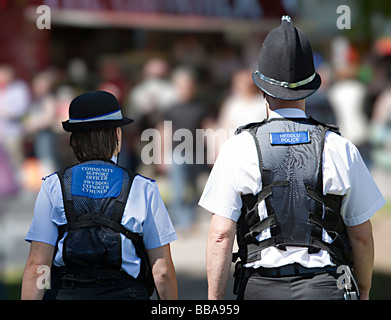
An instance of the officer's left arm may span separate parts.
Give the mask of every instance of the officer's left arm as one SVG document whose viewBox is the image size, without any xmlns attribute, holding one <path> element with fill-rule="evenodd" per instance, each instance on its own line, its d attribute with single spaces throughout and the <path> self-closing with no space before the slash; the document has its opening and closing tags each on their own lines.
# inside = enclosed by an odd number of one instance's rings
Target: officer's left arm
<svg viewBox="0 0 391 320">
<path fill-rule="evenodd" d="M 43 274 L 44 270 L 50 270 L 54 253 L 54 246 L 52 245 L 41 242 L 32 241 L 31 244 L 29 256 L 24 270 L 22 286 L 21 299 L 24 300 L 37 300 L 42 299 L 45 289 L 40 289 L 39 283 L 39 279 Z"/>
<path fill-rule="evenodd" d="M 360 291 L 361 300 L 368 299 L 370 290 L 374 257 L 374 247 L 372 229 L 370 220 L 375 213 L 385 204 L 385 200 L 365 164 L 358 150 L 350 141 L 344 143 L 345 149 L 349 151 L 344 158 L 339 158 L 334 154 L 334 159 L 340 159 L 336 163 L 338 173 L 345 170 L 345 178 L 343 173 L 339 175 L 339 180 L 335 178 L 336 184 L 342 190 L 346 190 L 342 202 L 341 211 L 341 215 L 345 223 L 347 232 L 352 249 L 353 263 L 353 269 Z M 334 136 L 330 136 L 341 140 L 340 136 Z"/>
<path fill-rule="evenodd" d="M 351 246 L 352 246 L 353 264 L 353 268 L 360 291 L 361 300 L 365 300 L 369 299 L 369 293 L 371 286 L 372 271 L 374 260 L 374 243 L 372 231 L 372 226 L 370 220 L 356 226 L 347 226 L 346 228 Z"/>
</svg>

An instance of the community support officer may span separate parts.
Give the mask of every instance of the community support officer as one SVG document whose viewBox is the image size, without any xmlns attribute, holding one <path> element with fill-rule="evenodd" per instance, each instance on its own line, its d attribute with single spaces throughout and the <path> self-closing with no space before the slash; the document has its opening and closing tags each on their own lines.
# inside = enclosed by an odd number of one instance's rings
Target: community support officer
<svg viewBox="0 0 391 320">
<path fill-rule="evenodd" d="M 71 132 L 70 144 L 79 163 L 45 178 L 37 198 L 32 223 L 25 240 L 31 242 L 30 252 L 24 271 L 22 287 L 22 299 L 106 299 L 148 299 L 156 286 L 158 296 L 162 299 L 177 299 L 176 277 L 170 251 L 170 242 L 178 239 L 156 184 L 153 180 L 132 173 L 116 164 L 121 147 L 122 132 L 120 127 L 134 121 L 123 116 L 117 99 L 110 93 L 103 91 L 91 91 L 78 96 L 71 102 L 69 110 L 69 120 L 63 123 L 64 130 Z M 50 289 L 44 290 L 41 279 L 45 265 L 51 268 L 51 276 Z"/>
<path fill-rule="evenodd" d="M 302 31 L 295 27 L 289 16 L 284 16 L 279 27 L 272 30 L 265 39 L 260 52 L 258 69 L 253 72 L 253 79 L 265 97 L 268 119 L 239 128 L 237 134 L 224 144 L 208 179 L 199 204 L 213 214 L 210 225 L 207 246 L 208 299 L 223 299 L 232 259 L 232 249 L 236 231 L 239 250 L 233 260 L 238 259 L 235 270 L 235 290 L 239 299 L 342 299 L 354 298 L 359 293 L 349 272 L 352 266 L 362 299 L 369 299 L 374 252 L 370 218 L 384 205 L 385 201 L 368 171 L 356 147 L 340 135 L 336 127 L 323 124 L 305 115 L 305 99 L 319 88 L 321 81 L 320 77 L 315 71 L 310 43 Z"/>
</svg>

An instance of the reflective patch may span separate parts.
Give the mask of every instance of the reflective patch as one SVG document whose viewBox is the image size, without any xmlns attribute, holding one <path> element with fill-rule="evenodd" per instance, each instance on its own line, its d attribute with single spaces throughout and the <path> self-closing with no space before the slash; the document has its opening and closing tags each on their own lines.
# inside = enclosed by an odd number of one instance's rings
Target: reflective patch
<svg viewBox="0 0 391 320">
<path fill-rule="evenodd" d="M 121 191 L 123 180 L 123 170 L 119 168 L 105 165 L 92 164 L 88 165 L 78 165 L 73 168 L 71 192 L 73 196 L 80 196 L 92 198 L 103 198 L 118 197 Z"/>
<path fill-rule="evenodd" d="M 306 132 L 288 132 L 274 133 L 270 133 L 270 143 L 273 145 L 286 145 L 299 144 L 308 143 L 310 142 L 310 138 L 309 131 L 304 131 Z"/>
</svg>

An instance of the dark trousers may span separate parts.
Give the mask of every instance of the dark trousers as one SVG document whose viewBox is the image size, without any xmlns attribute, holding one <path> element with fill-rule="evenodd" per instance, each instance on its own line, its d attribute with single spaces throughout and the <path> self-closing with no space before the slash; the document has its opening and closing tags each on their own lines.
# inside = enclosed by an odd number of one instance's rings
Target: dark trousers
<svg viewBox="0 0 391 320">
<path fill-rule="evenodd" d="M 344 290 L 337 287 L 337 279 L 339 275 L 329 272 L 318 272 L 310 274 L 276 277 L 268 277 L 262 276 L 258 273 L 254 272 L 247 279 L 243 279 L 238 297 L 238 299 L 249 300 L 344 300 Z"/>
<path fill-rule="evenodd" d="M 112 278 L 105 278 L 86 281 L 86 278 L 70 279 L 60 274 L 52 274 L 51 284 L 51 288 L 46 290 L 43 299 L 46 300 L 149 300 L 149 295 L 145 286 L 139 281 L 123 273 L 122 273 Z"/>
</svg>

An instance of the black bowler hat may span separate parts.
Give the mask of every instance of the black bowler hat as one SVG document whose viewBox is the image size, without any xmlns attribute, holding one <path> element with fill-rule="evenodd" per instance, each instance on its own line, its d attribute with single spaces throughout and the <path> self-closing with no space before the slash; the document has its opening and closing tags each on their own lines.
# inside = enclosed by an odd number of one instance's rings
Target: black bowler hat
<svg viewBox="0 0 391 320">
<path fill-rule="evenodd" d="M 104 91 L 92 91 L 80 95 L 74 99 L 72 101 L 69 108 L 69 120 L 62 122 L 64 130 L 68 132 L 84 132 L 119 127 L 133 122 L 133 120 L 122 116 L 120 106 L 115 96 L 108 92 Z"/>
<path fill-rule="evenodd" d="M 303 32 L 294 26 L 289 16 L 283 16 L 281 20 L 281 25 L 273 30 L 266 36 L 259 55 L 258 69 L 253 72 L 252 76 L 253 80 L 258 87 L 267 94 L 273 97 L 284 100 L 301 100 L 313 94 L 320 86 L 321 82 L 321 78 L 315 71 L 312 50 L 309 41 Z"/>
</svg>

